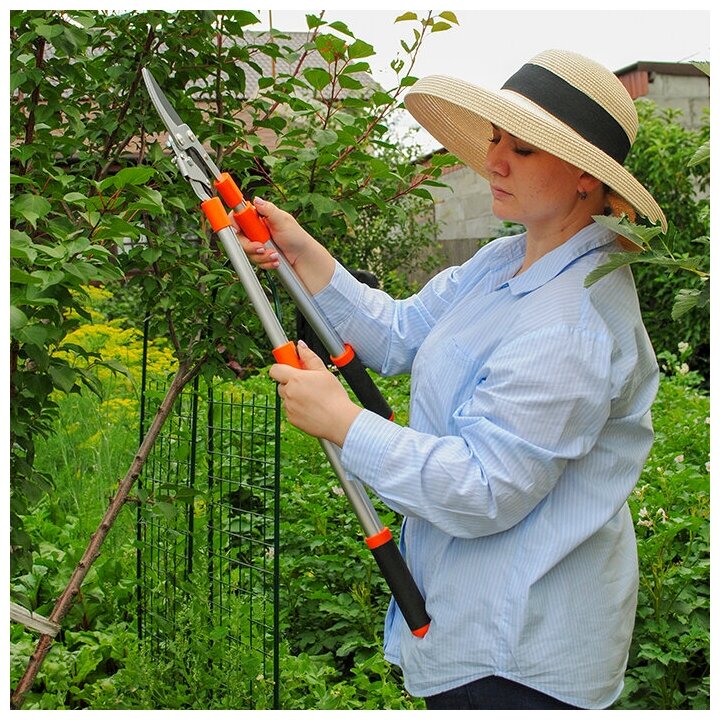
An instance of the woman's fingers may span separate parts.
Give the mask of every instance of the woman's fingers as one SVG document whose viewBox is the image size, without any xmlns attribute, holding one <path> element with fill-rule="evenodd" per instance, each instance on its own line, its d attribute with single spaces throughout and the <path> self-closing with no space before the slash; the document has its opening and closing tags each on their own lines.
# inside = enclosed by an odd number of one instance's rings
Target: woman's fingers
<svg viewBox="0 0 720 720">
<path fill-rule="evenodd" d="M 238 242 L 250 261 L 262 269 L 269 270 L 276 269 L 279 265 L 279 257 L 276 251 L 266 247 L 263 243 L 251 240 L 245 236 L 235 220 L 232 211 L 229 216 L 236 234 Z"/>
</svg>

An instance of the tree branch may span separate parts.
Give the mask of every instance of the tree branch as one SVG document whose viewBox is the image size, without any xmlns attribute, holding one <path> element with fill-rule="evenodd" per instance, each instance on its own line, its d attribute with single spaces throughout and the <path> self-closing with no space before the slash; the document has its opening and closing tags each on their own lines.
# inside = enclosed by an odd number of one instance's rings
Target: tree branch
<svg viewBox="0 0 720 720">
<path fill-rule="evenodd" d="M 155 36 L 155 29 L 150 25 L 143 48 L 140 54 L 133 79 L 125 101 L 121 107 L 117 114 L 117 124 L 114 130 L 108 136 L 100 156 L 108 160 L 101 169 L 96 172 L 94 180 L 99 181 L 108 170 L 108 168 L 134 135 L 134 133 L 121 144 L 121 149 L 114 154 L 112 159 L 110 159 L 111 149 L 114 143 L 120 127 L 132 104 L 135 100 L 136 93 L 141 81 L 141 73 L 144 61 L 150 52 Z"/>
<path fill-rule="evenodd" d="M 208 356 L 206 355 L 195 363 L 188 361 L 180 366 L 128 470 L 99 525 L 93 534 L 65 589 L 58 599 L 48 620 L 59 626 L 67 615 L 80 591 L 81 586 L 94 562 L 99 557 L 101 548 L 128 497 L 129 493 L 139 476 L 164 424 L 169 416 L 176 400 L 186 385 L 197 375 Z M 53 643 L 53 637 L 42 634 L 23 675 L 11 697 L 11 707 L 17 710 L 21 707 Z"/>
</svg>

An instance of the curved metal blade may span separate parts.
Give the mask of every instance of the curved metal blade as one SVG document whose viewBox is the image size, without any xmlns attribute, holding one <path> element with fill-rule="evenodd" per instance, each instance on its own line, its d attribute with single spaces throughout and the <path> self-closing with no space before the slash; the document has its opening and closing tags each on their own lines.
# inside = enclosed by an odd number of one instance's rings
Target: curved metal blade
<svg viewBox="0 0 720 720">
<path fill-rule="evenodd" d="M 168 100 L 148 69 L 142 68 L 142 75 L 151 100 L 168 131 L 168 144 L 174 152 L 177 166 L 184 178 L 189 181 L 200 198 L 205 199 L 211 195 L 212 178 L 219 178 L 221 174 L 219 169 L 187 124 L 183 122 Z"/>
<path fill-rule="evenodd" d="M 154 106 L 164 123 L 170 134 L 174 136 L 179 128 L 185 124 L 183 122 L 167 99 L 149 70 L 143 68 L 142 73 L 143 78 L 151 100 Z"/>
</svg>

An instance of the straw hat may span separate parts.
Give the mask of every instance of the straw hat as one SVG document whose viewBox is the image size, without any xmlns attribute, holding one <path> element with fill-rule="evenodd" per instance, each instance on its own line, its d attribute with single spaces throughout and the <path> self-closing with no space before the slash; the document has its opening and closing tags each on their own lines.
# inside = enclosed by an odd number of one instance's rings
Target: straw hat
<svg viewBox="0 0 720 720">
<path fill-rule="evenodd" d="M 640 214 L 666 228 L 665 216 L 653 197 L 622 165 L 637 134 L 638 120 L 634 103 L 619 79 L 603 66 L 579 54 L 560 50 L 548 50 L 537 55 L 524 65 L 496 92 L 486 90 L 461 80 L 444 76 L 429 76 L 418 81 L 405 95 L 406 108 L 444 147 L 477 172 L 486 177 L 485 161 L 492 132 L 491 123 L 511 134 L 576 166 L 604 182 Z"/>
</svg>

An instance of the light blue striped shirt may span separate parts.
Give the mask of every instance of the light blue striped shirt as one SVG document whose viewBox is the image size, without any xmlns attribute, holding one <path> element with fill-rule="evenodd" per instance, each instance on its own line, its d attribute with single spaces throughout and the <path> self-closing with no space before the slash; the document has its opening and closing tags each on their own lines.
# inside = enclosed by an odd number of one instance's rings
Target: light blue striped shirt
<svg viewBox="0 0 720 720">
<path fill-rule="evenodd" d="M 401 427 L 364 409 L 351 426 L 340 456 L 345 469 L 368 485 L 390 507 L 405 516 L 400 543 L 433 622 L 425 638 L 414 638 L 392 601 L 386 618 L 385 651 L 388 660 L 402 667 L 408 692 L 417 696 L 431 695 L 491 674 L 514 680 L 582 708 L 607 708 L 621 692 L 635 612 L 638 576 L 634 529 L 626 501 L 638 479 L 652 441 L 650 410 L 657 388 L 659 368 L 643 324 L 630 270 L 616 270 L 588 289 L 583 286 L 586 275 L 618 248 L 613 234 L 594 223 L 515 277 L 524 256 L 525 235 L 496 239 L 461 266 L 442 271 L 417 294 L 401 302 L 361 284 L 338 265 L 331 283 L 315 297 L 346 342 L 352 344 L 365 364 L 385 375 L 412 372 L 409 427 Z"/>
</svg>

